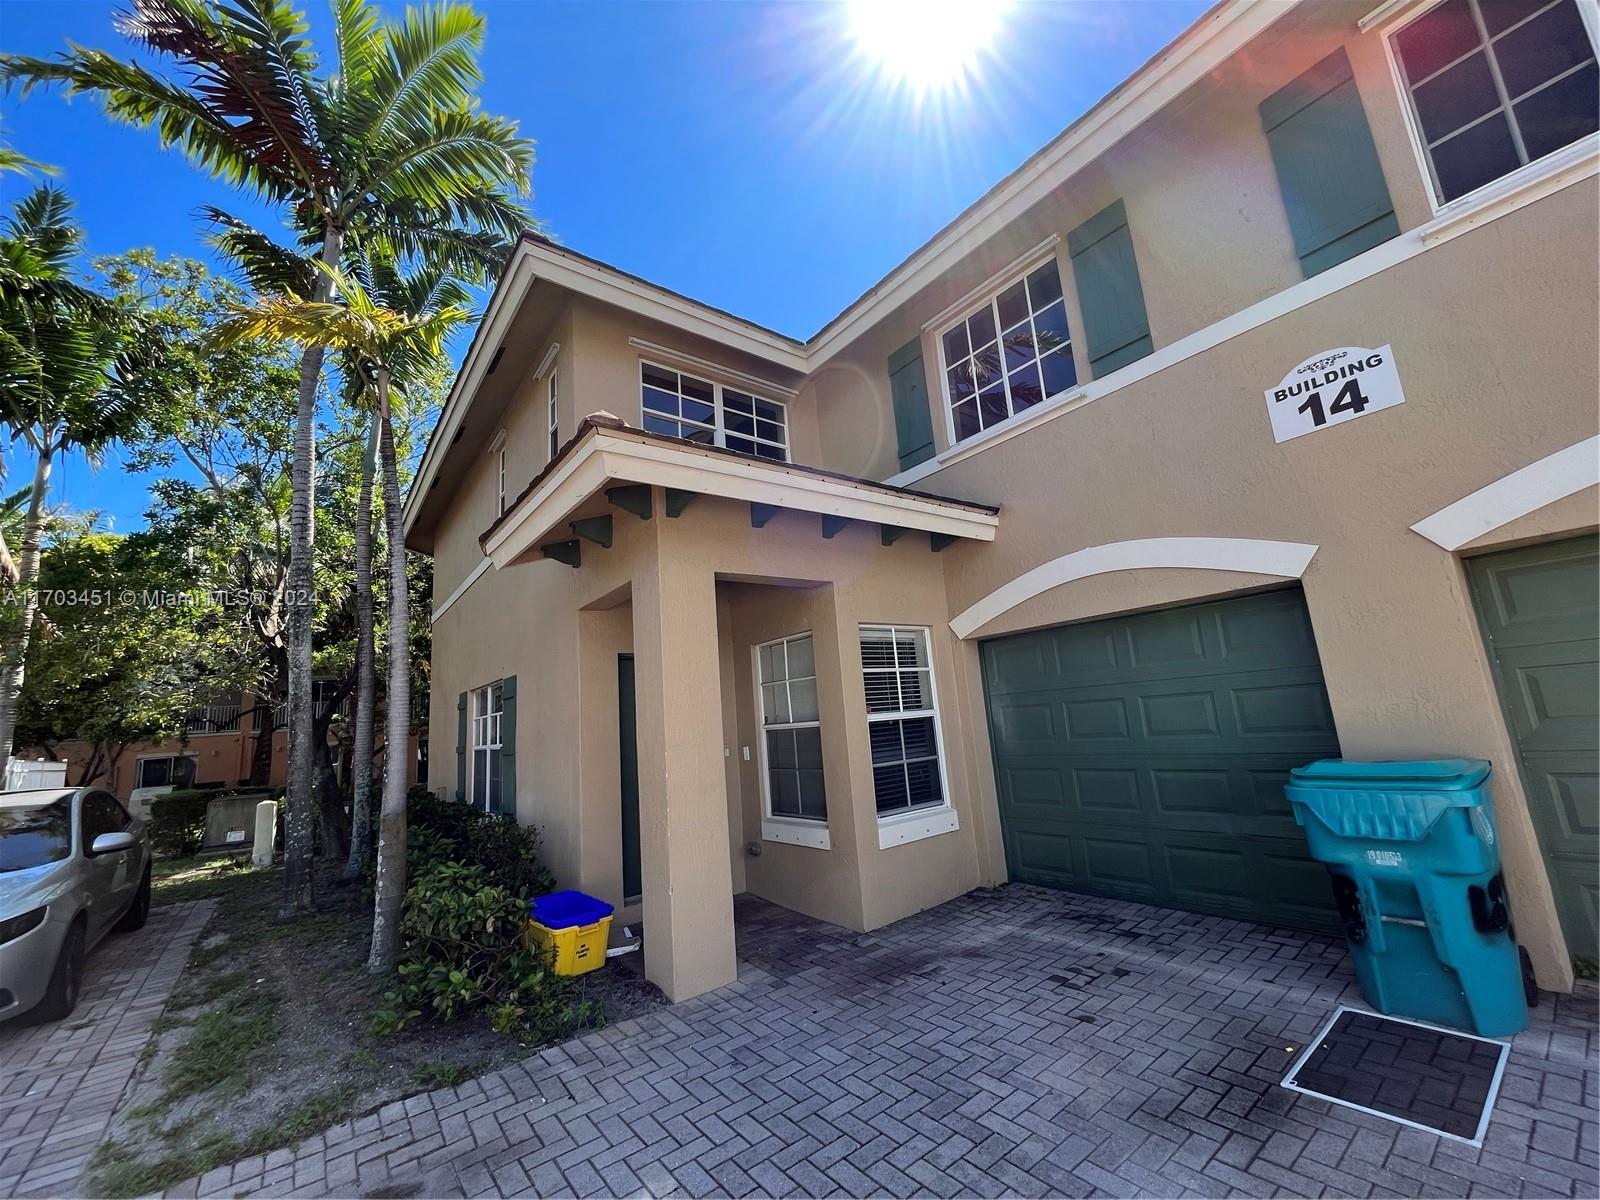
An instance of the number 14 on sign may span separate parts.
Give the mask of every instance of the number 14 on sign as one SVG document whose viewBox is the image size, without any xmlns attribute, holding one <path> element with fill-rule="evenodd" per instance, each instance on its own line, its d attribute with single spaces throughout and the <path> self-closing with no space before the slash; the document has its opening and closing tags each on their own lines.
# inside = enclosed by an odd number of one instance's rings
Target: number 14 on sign
<svg viewBox="0 0 1600 1200">
<path fill-rule="evenodd" d="M 1275 441 L 1280 443 L 1401 404 L 1405 401 L 1390 345 L 1377 348 L 1343 347 L 1312 355 L 1289 372 L 1277 386 L 1264 391 Z"/>
</svg>

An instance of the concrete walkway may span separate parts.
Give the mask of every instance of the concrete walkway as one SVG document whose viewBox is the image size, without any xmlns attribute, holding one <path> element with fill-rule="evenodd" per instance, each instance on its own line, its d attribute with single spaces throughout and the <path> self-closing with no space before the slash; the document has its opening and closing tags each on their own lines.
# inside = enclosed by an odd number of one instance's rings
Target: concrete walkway
<svg viewBox="0 0 1600 1200">
<path fill-rule="evenodd" d="M 108 935 L 88 957 L 80 1002 L 72 1015 L 60 1022 L 28 1025 L 26 1016 L 0 1026 L 0 1196 L 71 1196 L 94 1150 L 101 1140 L 138 1063 L 153 1024 L 187 963 L 191 947 L 213 911 L 214 899 L 154 908 L 144 929 L 133 933 Z"/>
<path fill-rule="evenodd" d="M 1289 1062 L 1341 1000 L 1359 1003 L 1342 943 L 1278 929 L 1013 885 L 972 894 L 869 935 L 856 935 L 744 897 L 737 904 L 741 977 L 733 986 L 582 1038 L 476 1080 L 395 1103 L 287 1149 L 216 1170 L 169 1195 L 561 1196 L 654 1195 L 1593 1196 L 1597 1173 L 1595 989 L 1543 1000 L 1530 1030 L 1516 1039 L 1493 1122 L 1481 1150 L 1279 1088 Z"/>
</svg>

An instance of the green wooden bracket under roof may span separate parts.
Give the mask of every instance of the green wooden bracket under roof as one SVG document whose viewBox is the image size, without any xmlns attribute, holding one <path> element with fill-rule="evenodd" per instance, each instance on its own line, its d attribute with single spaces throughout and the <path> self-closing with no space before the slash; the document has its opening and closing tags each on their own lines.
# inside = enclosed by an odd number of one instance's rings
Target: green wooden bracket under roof
<svg viewBox="0 0 1600 1200">
<path fill-rule="evenodd" d="M 756 502 L 750 502 L 750 523 L 753 528 L 762 528 L 781 510 L 781 506 Z"/>
<path fill-rule="evenodd" d="M 605 494 L 609 503 L 647 521 L 653 517 L 652 487 L 645 485 L 623 485 L 607 489 Z"/>
<path fill-rule="evenodd" d="M 570 523 L 574 534 L 581 538 L 609 549 L 613 543 L 613 517 L 609 514 L 576 520 Z"/>
<path fill-rule="evenodd" d="M 666 515 L 670 518 L 675 518 L 681 515 L 699 493 L 670 487 L 665 489 L 665 507 Z"/>
<path fill-rule="evenodd" d="M 931 550 L 936 553 L 941 551 L 958 540 L 956 535 L 931 532 L 929 538 Z"/>
<path fill-rule="evenodd" d="M 554 560 L 575 568 L 581 566 L 581 544 L 577 538 L 542 545 L 541 550 L 545 558 Z"/>
<path fill-rule="evenodd" d="M 821 530 L 823 538 L 830 539 L 843 529 L 850 523 L 848 518 L 828 515 L 821 515 Z"/>
<path fill-rule="evenodd" d="M 891 546 L 906 531 L 900 527 L 884 525 L 880 527 L 880 539 L 883 546 Z"/>
</svg>

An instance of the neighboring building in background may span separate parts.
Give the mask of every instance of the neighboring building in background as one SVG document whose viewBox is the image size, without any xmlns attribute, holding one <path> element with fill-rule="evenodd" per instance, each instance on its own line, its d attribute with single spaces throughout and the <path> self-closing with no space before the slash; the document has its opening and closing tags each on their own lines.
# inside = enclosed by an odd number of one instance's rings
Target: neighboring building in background
<svg viewBox="0 0 1600 1200">
<path fill-rule="evenodd" d="M 258 705 L 254 696 L 245 691 L 236 702 L 212 704 L 190 715 L 184 738 L 158 742 L 136 742 L 125 747 L 109 770 L 97 771 L 93 778 L 83 778 L 86 763 L 92 762 L 92 746 L 68 739 L 53 747 L 53 757 L 67 764 L 66 786 L 96 783 L 117 796 L 137 815 L 144 816 L 149 800 L 167 791 L 190 787 L 243 785 L 249 782 L 258 743 L 264 730 L 271 729 L 272 749 L 266 786 L 284 787 L 287 779 L 288 749 L 285 706 Z M 408 754 L 407 784 L 427 783 L 427 737 L 413 734 Z M 320 707 L 328 704 L 333 687 L 331 681 L 317 680 L 315 698 Z M 21 751 L 16 758 L 26 760 L 47 757 L 39 749 Z M 353 714 L 354 700 L 348 696 L 341 704 L 341 715 L 347 719 Z M 383 746 L 381 716 L 374 740 L 380 759 Z"/>
<path fill-rule="evenodd" d="M 859 931 L 1009 879 L 1290 926 L 1338 930 L 1334 901 L 1282 794 L 1287 771 L 1317 758 L 1488 757 L 1515 926 L 1546 988 L 1570 988 L 1573 959 L 1597 957 L 1597 356 L 1597 21 L 1593 2 L 1227 0 L 810 339 L 798 342 L 531 235 L 518 246 L 481 323 L 406 501 L 407 544 L 434 557 L 432 743 L 456 752 L 432 777 L 440 790 L 540 826 L 554 873 L 644 919 L 646 973 L 676 1000 L 734 980 L 733 894 L 744 891 Z"/>
</svg>

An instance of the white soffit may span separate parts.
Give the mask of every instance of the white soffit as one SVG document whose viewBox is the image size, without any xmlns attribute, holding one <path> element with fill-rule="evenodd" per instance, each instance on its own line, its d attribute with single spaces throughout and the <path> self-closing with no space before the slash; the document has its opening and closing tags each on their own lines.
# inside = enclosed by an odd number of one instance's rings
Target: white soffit
<svg viewBox="0 0 1600 1200">
<path fill-rule="evenodd" d="M 992 542 L 999 520 L 993 512 L 953 502 L 916 496 L 775 463 L 753 462 L 733 455 L 602 429 L 594 431 L 537 489 L 508 510 L 505 519 L 483 539 L 483 551 L 497 568 L 508 566 L 555 531 L 570 512 L 611 482 L 645 484 L 912 530 Z"/>
<path fill-rule="evenodd" d="M 1525 466 L 1468 495 L 1411 526 L 1416 533 L 1452 552 L 1481 536 L 1563 498 L 1600 483 L 1600 435 L 1579 442 Z"/>
<path fill-rule="evenodd" d="M 1318 549 L 1317 545 L 1256 539 L 1202 537 L 1171 537 L 1131 540 L 1090 547 L 1048 561 L 1003 585 L 955 617 L 949 625 L 958 638 L 968 638 L 985 624 L 1022 603 L 1056 586 L 1091 576 L 1117 571 L 1154 568 L 1179 568 L 1233 571 L 1300 579 Z"/>
</svg>

